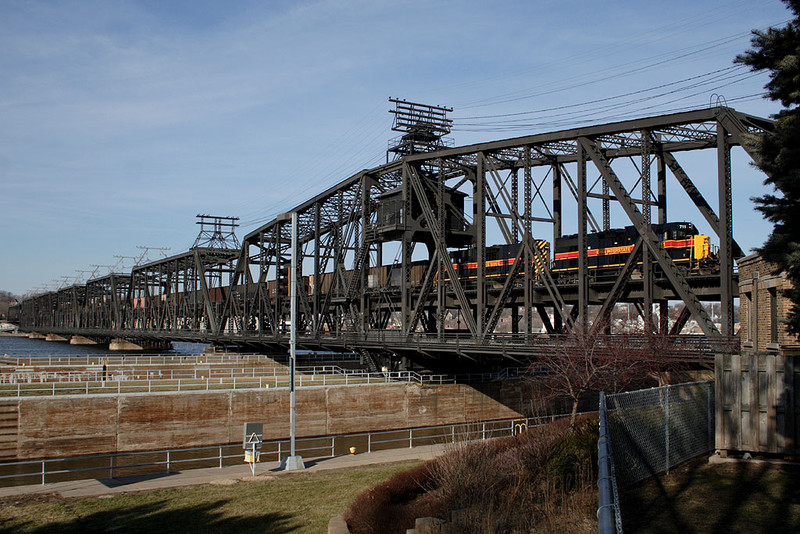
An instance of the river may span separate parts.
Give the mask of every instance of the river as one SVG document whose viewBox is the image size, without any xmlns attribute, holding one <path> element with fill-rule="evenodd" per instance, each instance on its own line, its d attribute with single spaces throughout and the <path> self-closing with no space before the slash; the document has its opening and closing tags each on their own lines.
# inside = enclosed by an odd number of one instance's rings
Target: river
<svg viewBox="0 0 800 534">
<path fill-rule="evenodd" d="M 72 345 L 67 342 L 47 341 L 40 339 L 29 339 L 25 337 L 5 336 L 0 336 L 0 357 L 28 357 L 83 356 L 137 354 L 142 354 L 142 351 L 118 351 L 110 352 L 107 346 L 77 345 Z M 204 348 L 209 345 L 201 343 L 174 342 L 171 350 L 162 352 L 170 354 L 194 355 L 203 353 Z"/>
</svg>

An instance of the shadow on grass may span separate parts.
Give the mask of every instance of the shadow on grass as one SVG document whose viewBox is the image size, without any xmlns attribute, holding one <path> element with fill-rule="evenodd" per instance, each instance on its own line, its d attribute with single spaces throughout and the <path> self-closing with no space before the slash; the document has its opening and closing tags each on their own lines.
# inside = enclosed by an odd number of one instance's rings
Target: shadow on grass
<svg viewBox="0 0 800 534">
<path fill-rule="evenodd" d="M 180 474 L 177 472 L 171 472 L 169 473 L 157 473 L 125 476 L 121 477 L 97 479 L 98 482 L 109 488 L 114 488 L 136 483 L 140 482 L 164 478 Z"/>
<path fill-rule="evenodd" d="M 777 533 L 800 532 L 800 466 L 742 462 L 710 465 L 703 459 L 684 464 L 667 476 L 661 475 L 622 492 L 621 503 L 624 529 L 626 533 L 666 533 L 705 532 L 717 534 L 728 533 Z"/>
<path fill-rule="evenodd" d="M 226 517 L 222 509 L 230 500 L 219 500 L 201 505 L 176 508 L 166 499 L 134 506 L 111 507 L 107 509 L 88 512 L 67 520 L 46 523 L 38 522 L 17 522 L 9 520 L 0 521 L 0 532 L 61 533 L 78 533 L 85 534 L 99 532 L 140 533 L 195 533 L 202 532 L 231 533 L 268 532 L 278 534 L 288 533 L 295 530 L 298 524 L 291 515 L 279 513 L 269 513 L 244 517 Z M 66 508 L 74 514 L 75 510 L 67 503 Z"/>
</svg>

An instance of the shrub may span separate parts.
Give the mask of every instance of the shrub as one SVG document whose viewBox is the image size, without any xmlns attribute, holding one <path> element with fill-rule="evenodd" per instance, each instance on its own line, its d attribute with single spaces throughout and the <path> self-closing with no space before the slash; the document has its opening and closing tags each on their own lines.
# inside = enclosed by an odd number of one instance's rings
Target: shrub
<svg viewBox="0 0 800 534">
<path fill-rule="evenodd" d="M 575 429 L 571 428 L 567 418 L 542 427 L 532 428 L 517 436 L 494 440 L 454 444 L 440 457 L 414 470 L 402 473 L 360 495 L 346 513 L 345 518 L 353 534 L 396 533 L 404 534 L 407 528 L 413 528 L 415 518 L 431 516 L 450 519 L 455 530 L 474 533 L 521 532 L 590 532 L 597 527 L 594 517 L 595 493 L 593 485 L 593 462 L 596 457 L 597 423 L 584 416 L 578 420 Z"/>
<path fill-rule="evenodd" d="M 566 432 L 556 444 L 554 448 L 554 452 L 548 464 L 548 470 L 552 480 L 561 485 L 567 491 L 574 489 L 584 471 L 589 470 L 587 474 L 593 478 L 594 468 L 597 464 L 597 443 L 599 436 L 599 430 L 598 421 L 585 421 L 579 430 L 572 432 Z"/>
<path fill-rule="evenodd" d="M 405 533 L 406 529 L 414 527 L 415 520 L 419 511 L 409 505 L 421 494 L 425 492 L 425 488 L 430 482 L 432 461 L 407 471 L 399 473 L 390 479 L 371 488 L 358 496 L 345 513 L 344 518 L 352 533 L 365 534 L 380 534 L 396 532 Z"/>
</svg>

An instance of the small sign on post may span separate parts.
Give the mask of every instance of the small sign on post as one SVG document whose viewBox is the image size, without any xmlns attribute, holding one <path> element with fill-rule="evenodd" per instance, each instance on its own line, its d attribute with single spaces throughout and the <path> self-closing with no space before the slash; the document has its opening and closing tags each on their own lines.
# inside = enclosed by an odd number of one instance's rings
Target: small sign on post
<svg viewBox="0 0 800 534">
<path fill-rule="evenodd" d="M 244 423 L 244 436 L 243 441 L 244 457 L 244 461 L 250 464 L 252 476 L 255 476 L 255 464 L 260 461 L 260 452 L 263 440 L 263 423 L 257 422 Z"/>
</svg>

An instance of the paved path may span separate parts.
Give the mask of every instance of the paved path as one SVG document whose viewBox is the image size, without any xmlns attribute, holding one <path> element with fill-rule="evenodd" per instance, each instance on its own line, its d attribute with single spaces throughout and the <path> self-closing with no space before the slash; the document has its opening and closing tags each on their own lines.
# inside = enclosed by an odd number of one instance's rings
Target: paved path
<svg viewBox="0 0 800 534">
<path fill-rule="evenodd" d="M 252 476 L 249 463 L 221 468 L 209 468 L 170 473 L 123 477 L 112 479 L 94 479 L 0 488 L 0 498 L 21 495 L 56 493 L 64 497 L 85 497 L 207 484 L 227 485 L 241 481 L 266 480 L 275 476 L 291 476 L 294 472 L 282 471 L 278 462 L 256 463 L 255 477 Z M 310 460 L 305 460 L 306 472 L 314 472 L 409 460 L 429 460 L 445 451 L 445 445 L 432 445 L 409 448 L 405 448 Z"/>
</svg>

